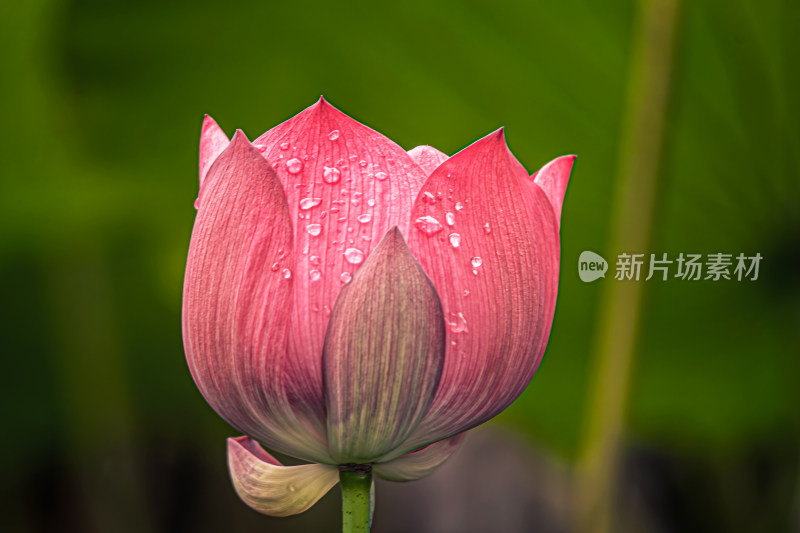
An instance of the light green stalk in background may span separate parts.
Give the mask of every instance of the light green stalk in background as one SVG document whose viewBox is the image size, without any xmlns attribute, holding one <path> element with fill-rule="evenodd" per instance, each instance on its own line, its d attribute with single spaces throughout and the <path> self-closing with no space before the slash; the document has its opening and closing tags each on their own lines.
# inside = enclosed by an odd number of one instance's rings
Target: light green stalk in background
<svg viewBox="0 0 800 533">
<path fill-rule="evenodd" d="M 640 2 L 633 43 L 626 113 L 612 213 L 616 216 L 611 226 L 610 250 L 614 253 L 646 253 L 650 241 L 669 94 L 679 0 L 649 0 Z M 578 529 L 581 533 L 605 533 L 614 529 L 613 508 L 627 400 L 640 321 L 643 283 L 635 281 L 616 281 L 605 284 L 600 304 L 593 357 L 594 364 L 588 396 L 586 433 L 579 463 L 577 494 L 579 506 Z"/>
</svg>

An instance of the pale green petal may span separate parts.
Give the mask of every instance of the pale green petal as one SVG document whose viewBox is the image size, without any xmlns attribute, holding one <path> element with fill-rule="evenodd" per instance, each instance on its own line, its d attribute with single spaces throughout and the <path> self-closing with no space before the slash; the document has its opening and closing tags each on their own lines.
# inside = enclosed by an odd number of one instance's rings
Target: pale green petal
<svg viewBox="0 0 800 533">
<path fill-rule="evenodd" d="M 443 440 L 385 463 L 378 463 L 373 466 L 373 472 L 378 476 L 386 480 L 402 482 L 415 480 L 427 476 L 448 459 L 456 450 L 467 433 L 463 433 Z"/>
</svg>

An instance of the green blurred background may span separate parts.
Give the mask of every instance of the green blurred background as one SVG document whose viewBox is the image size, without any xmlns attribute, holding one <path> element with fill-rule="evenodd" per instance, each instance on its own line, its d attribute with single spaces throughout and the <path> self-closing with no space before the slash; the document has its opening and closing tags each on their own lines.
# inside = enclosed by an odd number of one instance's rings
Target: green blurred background
<svg viewBox="0 0 800 533">
<path fill-rule="evenodd" d="M 324 96 L 336 106 L 408 148 L 429 143 L 450 154 L 502 125 L 514 154 L 532 172 L 557 155 L 579 154 L 563 213 L 561 282 L 557 313 L 545 361 L 527 392 L 465 451 L 460 466 L 411 484 L 378 487 L 375 531 L 600 531 L 579 521 L 583 457 L 592 444 L 590 412 L 613 390 L 593 387 L 598 365 L 597 340 L 605 327 L 603 293 L 619 283 L 610 276 L 588 285 L 577 278 L 579 252 L 592 249 L 613 262 L 618 252 L 762 254 L 758 281 L 639 281 L 643 303 L 634 313 L 636 337 L 629 395 L 618 414 L 625 423 L 602 491 L 613 494 L 611 532 L 800 532 L 800 275 L 800 4 L 794 0 L 674 1 L 675 25 L 652 29 L 641 21 L 651 2 L 571 0 L 528 2 L 276 2 L 4 0 L 0 6 L 0 240 L 3 437 L 0 443 L 0 529 L 17 532 L 336 531 L 340 527 L 337 488 L 308 513 L 292 519 L 262 518 L 238 501 L 227 477 L 224 441 L 236 433 L 211 411 L 191 381 L 180 342 L 181 279 L 194 215 L 199 127 L 204 113 L 210 113 L 229 134 L 241 127 L 251 139 Z M 620 225 L 621 174 L 640 142 L 661 152 L 648 179 L 655 187 L 652 215 Z M 650 64 L 645 49 L 650 32 L 667 31 L 668 65 Z M 650 237 L 646 250 L 618 249 L 616 235 L 641 226 Z M 664 121 L 638 130 L 627 127 L 638 110 L 653 110 Z M 654 88 L 637 77 L 641 68 L 667 74 Z M 663 90 L 665 107 L 649 107 L 646 95 Z M 505 477 L 495 464 L 519 456 Z"/>
</svg>

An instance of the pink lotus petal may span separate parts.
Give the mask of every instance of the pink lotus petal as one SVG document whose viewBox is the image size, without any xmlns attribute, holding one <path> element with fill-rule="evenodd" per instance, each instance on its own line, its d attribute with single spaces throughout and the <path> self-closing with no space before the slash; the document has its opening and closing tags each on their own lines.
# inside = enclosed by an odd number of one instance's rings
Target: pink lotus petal
<svg viewBox="0 0 800 533">
<path fill-rule="evenodd" d="M 419 450 L 408 453 L 386 463 L 376 463 L 373 467 L 373 472 L 378 476 L 386 480 L 398 482 L 412 481 L 426 476 L 430 474 L 450 457 L 458 448 L 466 435 L 466 433 L 462 433 L 437 442 Z"/>
<path fill-rule="evenodd" d="M 299 366 L 292 371 L 321 377 L 321 355 L 329 316 L 339 292 L 389 229 L 397 225 L 404 234 L 408 231 L 409 215 L 414 198 L 426 177 L 424 171 L 397 145 L 379 133 L 359 123 L 321 99 L 316 104 L 258 138 L 254 143 L 273 166 L 286 192 L 295 240 L 294 300 L 289 307 L 291 318 L 288 357 Z"/>
<path fill-rule="evenodd" d="M 201 135 L 199 153 L 199 178 L 200 188 L 195 206 L 197 208 L 199 203 L 204 181 L 207 173 L 213 163 L 222 152 L 229 144 L 229 139 L 215 121 L 209 115 L 205 115 L 201 130 Z"/>
<path fill-rule="evenodd" d="M 412 220 L 437 220 L 445 230 L 435 232 L 425 231 L 431 224 L 421 225 L 408 236 L 409 247 L 433 281 L 441 299 L 448 327 L 445 367 L 433 405 L 415 434 L 399 451 L 412 449 L 471 428 L 498 414 L 522 392 L 534 374 L 543 354 L 553 317 L 558 277 L 559 243 L 555 217 L 547 197 L 539 187 L 532 187 L 527 173 L 508 150 L 501 130 L 478 141 L 450 158 L 434 171 L 424 186 L 412 209 Z M 425 192 L 442 199 L 434 203 L 425 202 Z"/>
<path fill-rule="evenodd" d="M 560 223 L 562 206 L 572 168 L 576 157 L 574 154 L 557 158 L 549 162 L 536 173 L 532 177 L 535 183 L 544 190 L 554 210 L 556 219 Z"/>
<path fill-rule="evenodd" d="M 330 460 L 325 445 L 325 420 L 321 376 L 303 365 L 292 365 L 285 354 L 288 320 L 285 310 L 291 305 L 292 278 L 285 275 L 293 269 L 292 232 L 284 193 L 274 172 L 241 132 L 237 131 L 232 141 L 210 168 L 204 186 L 205 192 L 195 223 L 187 262 L 183 307 L 183 334 L 188 363 L 196 383 L 211 406 L 234 427 L 278 450 L 314 461 Z"/>
<path fill-rule="evenodd" d="M 261 448 L 257 442 L 248 437 L 230 438 L 227 443 L 229 468 L 232 480 L 237 493 L 244 502 L 256 511 L 272 516 L 284 517 L 300 513 L 308 509 L 330 490 L 339 480 L 338 468 L 330 465 L 312 464 L 293 466 L 284 466 Z"/>
<path fill-rule="evenodd" d="M 448 159 L 447 155 L 433 147 L 426 145 L 422 145 L 414 148 L 407 153 L 416 162 L 417 162 L 427 175 L 429 175 L 439 166 Z"/>
<path fill-rule="evenodd" d="M 408 249 L 398 229 L 393 227 L 387 234 L 349 284 L 341 291 L 332 314 L 326 337 L 323 359 L 328 425 L 329 448 L 333 459 L 340 464 L 370 462 L 394 449 L 408 437 L 428 410 L 440 378 L 444 356 L 445 327 L 440 303 L 434 287 Z"/>
</svg>

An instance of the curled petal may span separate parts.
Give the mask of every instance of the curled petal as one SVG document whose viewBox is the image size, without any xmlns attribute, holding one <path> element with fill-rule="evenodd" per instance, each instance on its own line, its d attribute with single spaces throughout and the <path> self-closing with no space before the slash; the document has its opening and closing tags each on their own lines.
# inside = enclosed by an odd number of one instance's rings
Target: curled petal
<svg viewBox="0 0 800 533">
<path fill-rule="evenodd" d="M 450 457 L 458 448 L 466 435 L 466 433 L 462 433 L 430 445 L 416 451 L 408 453 L 386 463 L 378 463 L 373 466 L 373 470 L 376 475 L 386 480 L 399 482 L 412 481 L 426 476 L 430 474 Z"/>
<path fill-rule="evenodd" d="M 318 103 L 262 135 L 253 143 L 273 166 L 287 194 L 290 217 L 294 228 L 295 245 L 294 298 L 290 307 L 289 359 L 301 372 L 320 377 L 313 384 L 321 396 L 321 354 L 329 317 L 339 292 L 389 229 L 395 225 L 407 233 L 411 205 L 427 174 L 396 144 L 379 133 L 359 123 L 321 99 Z"/>
<path fill-rule="evenodd" d="M 398 449 L 407 451 L 464 431 L 489 419 L 507 407 L 524 389 L 534 375 L 543 354 L 553 317 L 558 277 L 559 247 L 555 216 L 547 197 L 540 187 L 533 187 L 528 174 L 508 150 L 501 130 L 476 142 L 450 158 L 433 172 L 415 202 L 412 217 L 416 227 L 409 235 L 409 247 L 437 288 L 448 325 L 445 365 L 439 388 L 430 411 L 408 442 Z M 438 200 L 432 203 L 425 200 L 431 196 Z"/>
<path fill-rule="evenodd" d="M 288 320 L 285 310 L 291 303 L 292 233 L 284 193 L 272 169 L 239 130 L 209 171 L 204 186 L 205 191 L 195 223 L 188 256 L 183 299 L 183 332 L 187 361 L 197 386 L 211 406 L 234 427 L 279 451 L 308 460 L 323 462 L 329 458 L 325 444 L 324 409 L 322 394 L 307 382 L 316 378 L 295 371 L 286 361 L 286 340 Z"/>
<path fill-rule="evenodd" d="M 201 135 L 199 153 L 199 174 L 200 192 L 207 173 L 213 163 L 222 152 L 229 145 L 229 139 L 218 125 L 215 120 L 208 115 L 205 115 L 201 130 Z M 198 207 L 200 199 L 200 193 L 199 194 L 195 207 Z"/>
<path fill-rule="evenodd" d="M 425 172 L 428 176 L 449 157 L 447 155 L 433 147 L 425 145 L 421 145 L 414 148 L 407 153 Z"/>
<path fill-rule="evenodd" d="M 431 403 L 442 371 L 445 331 L 441 305 L 434 287 L 408 249 L 398 229 L 393 227 L 387 234 L 351 282 L 341 291 L 332 314 L 326 337 L 323 358 L 328 425 L 328 438 L 331 455 L 337 463 L 368 463 L 394 449 L 405 440 L 423 417 Z"/>
<path fill-rule="evenodd" d="M 294 466 L 283 466 L 250 437 L 228 438 L 228 460 L 231 477 L 237 493 L 246 504 L 258 512 L 272 516 L 283 517 L 298 514 L 308 509 L 330 490 L 338 481 L 339 475 L 337 466 L 314 464 Z"/>
<path fill-rule="evenodd" d="M 574 154 L 557 158 L 548 163 L 532 176 L 534 181 L 546 194 L 554 210 L 556 221 L 560 222 L 562 206 L 571 172 L 576 157 Z"/>
</svg>

